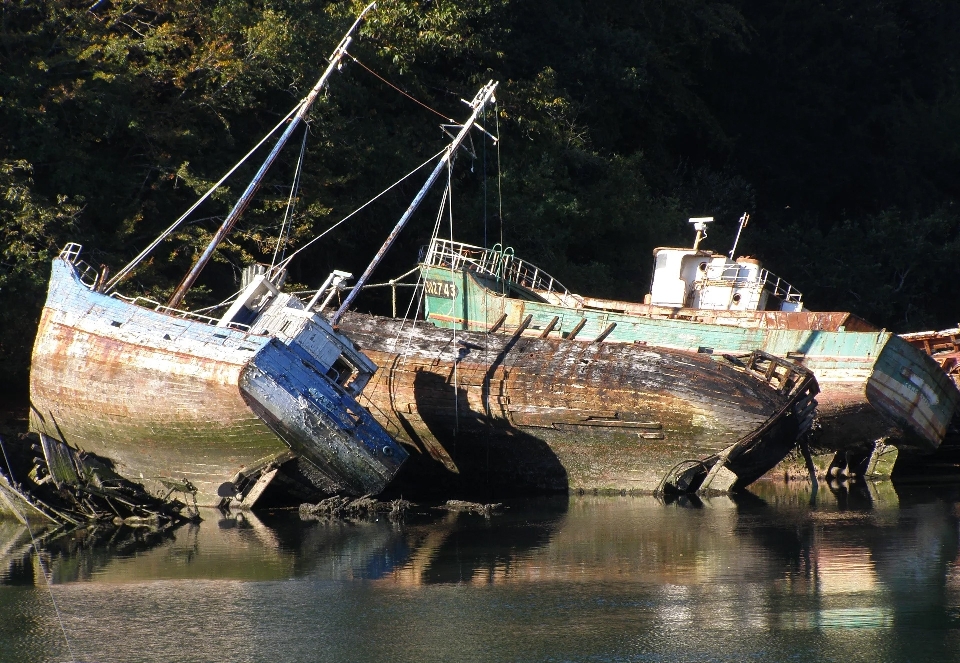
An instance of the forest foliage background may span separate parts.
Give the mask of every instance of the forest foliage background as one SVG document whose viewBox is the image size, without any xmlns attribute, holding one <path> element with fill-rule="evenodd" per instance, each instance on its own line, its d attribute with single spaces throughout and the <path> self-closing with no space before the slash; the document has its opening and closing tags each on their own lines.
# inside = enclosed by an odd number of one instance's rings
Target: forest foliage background
<svg viewBox="0 0 960 663">
<path fill-rule="evenodd" d="M 955 204 L 960 160 L 960 3 L 945 0 L 382 0 L 349 50 L 352 56 L 312 112 L 291 232 L 281 252 L 300 246 L 444 147 L 443 119 L 394 91 L 368 68 L 449 119 L 464 120 L 467 100 L 490 78 L 500 81 L 497 107 L 482 119 L 500 147 L 474 136 L 475 158 L 461 154 L 454 177 L 455 237 L 465 242 L 509 245 L 578 292 L 640 300 L 647 291 L 653 247 L 691 243 L 690 216 L 715 216 L 707 246 L 728 252 L 741 213 L 752 215 L 737 253 L 753 255 L 804 292 L 806 305 L 815 310 L 849 310 L 897 332 L 954 326 L 960 319 L 952 294 L 960 278 L 960 208 Z M 336 43 L 364 3 L 309 0 L 94 0 L 74 1 L 3 0 L 0 13 L 0 384 L 5 392 L 25 393 L 30 351 L 53 257 L 68 240 L 84 244 L 86 261 L 118 270 L 247 152 L 314 85 Z M 297 136 L 247 214 L 187 300 L 194 306 L 217 301 L 236 289 L 242 265 L 272 258 L 303 136 Z M 412 178 L 318 243 L 293 264 L 292 281 L 314 288 L 333 267 L 360 274 L 426 176 Z M 254 171 L 242 170 L 120 288 L 162 299 L 176 285 Z M 393 249 L 376 276 L 381 281 L 411 269 L 434 224 L 436 194 Z M 376 309 L 385 303 L 365 294 L 359 307 Z"/>
</svg>

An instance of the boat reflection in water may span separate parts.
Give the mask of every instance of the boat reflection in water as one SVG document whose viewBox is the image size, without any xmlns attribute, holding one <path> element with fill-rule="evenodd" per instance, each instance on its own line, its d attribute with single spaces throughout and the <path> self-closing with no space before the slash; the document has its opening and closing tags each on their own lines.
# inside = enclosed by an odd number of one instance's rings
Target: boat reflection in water
<svg viewBox="0 0 960 663">
<path fill-rule="evenodd" d="M 960 491 L 898 488 L 889 483 L 820 490 L 812 505 L 809 489 L 759 482 L 753 496 L 664 504 L 653 498 L 578 496 L 513 503 L 493 516 L 426 510 L 408 513 L 404 521 L 302 522 L 292 513 L 221 516 L 212 511 L 200 525 L 183 526 L 166 539 L 119 551 L 102 546 L 43 546 L 43 558 L 54 579 L 53 590 L 78 660 L 332 660 L 468 660 L 782 660 L 787 653 L 794 660 L 955 660 L 960 642 L 960 567 L 958 537 Z M 0 660 L 45 661 L 63 644 L 27 535 L 18 524 L 0 524 L 0 624 L 31 623 L 24 629 L 0 626 Z"/>
</svg>

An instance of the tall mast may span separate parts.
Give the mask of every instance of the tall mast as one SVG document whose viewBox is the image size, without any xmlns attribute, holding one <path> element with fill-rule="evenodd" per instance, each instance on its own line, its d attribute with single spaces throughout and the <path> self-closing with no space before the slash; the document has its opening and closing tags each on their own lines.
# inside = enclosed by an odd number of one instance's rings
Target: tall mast
<svg viewBox="0 0 960 663">
<path fill-rule="evenodd" d="M 446 165 L 451 162 L 460 146 L 469 134 L 482 110 L 491 100 L 498 83 L 490 80 L 477 94 L 469 104 L 473 111 L 470 117 L 462 126 L 461 130 L 449 146 L 427 180 L 371 262 L 352 289 L 337 312 L 333 316 L 329 324 L 336 325 L 352 304 L 359 292 L 395 241 L 400 232 L 417 209 L 432 186 L 436 181 Z"/>
<path fill-rule="evenodd" d="M 272 165 L 289 138 L 304 119 L 311 106 L 332 73 L 338 66 L 352 40 L 351 36 L 367 13 L 377 5 L 374 1 L 364 9 L 333 52 L 328 66 L 319 80 L 302 102 L 299 109 L 258 171 L 220 227 L 204 251 L 178 286 L 167 303 L 169 308 L 178 308 L 187 292 L 193 284 L 219 245 L 232 229 L 240 215 L 246 210 L 259 188 L 266 173 Z"/>
</svg>

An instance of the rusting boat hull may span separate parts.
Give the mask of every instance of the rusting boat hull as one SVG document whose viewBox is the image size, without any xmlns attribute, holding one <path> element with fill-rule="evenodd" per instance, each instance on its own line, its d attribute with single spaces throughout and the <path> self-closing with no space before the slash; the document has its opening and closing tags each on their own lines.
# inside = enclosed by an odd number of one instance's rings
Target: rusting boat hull
<svg viewBox="0 0 960 663">
<path fill-rule="evenodd" d="M 442 330 L 431 325 L 360 314 L 348 314 L 339 325 L 381 368 L 360 399 L 389 432 L 415 449 L 394 488 L 407 494 L 427 488 L 459 495 L 503 495 L 564 491 L 655 492 L 669 472 L 684 461 L 708 458 L 747 438 L 756 450 L 732 471 L 743 471 L 745 485 L 780 461 L 795 445 L 804 420 L 791 411 L 801 399 L 795 391 L 779 391 L 735 363 L 701 354 L 648 349 L 638 345 L 581 342 Z"/>
<path fill-rule="evenodd" d="M 293 339 L 282 345 L 272 335 L 251 333 L 167 314 L 98 293 L 81 281 L 72 263 L 62 257 L 54 261 L 47 301 L 41 317 L 31 365 L 31 429 L 112 462 L 117 472 L 156 491 L 194 493 L 200 505 L 217 505 L 224 497 L 222 487 L 262 468 L 283 464 L 286 488 L 302 496 L 338 491 L 353 493 L 380 492 L 407 455 L 348 394 L 319 379 L 300 381 L 302 407 L 280 415 L 286 425 L 283 431 L 257 414 L 281 396 L 281 390 L 244 391 L 240 386 L 243 376 L 254 370 L 270 373 L 282 356 L 302 367 L 314 361 Z M 307 430 L 301 412 L 323 398 L 331 406 L 319 415 L 324 422 Z M 329 420 L 330 409 L 351 407 L 355 412 L 350 421 Z M 328 454 L 327 446 L 341 446 L 354 441 L 351 453 Z M 355 433 L 361 428 L 371 439 L 358 445 Z M 389 455 L 375 452 L 390 447 Z"/>
<path fill-rule="evenodd" d="M 312 464 L 321 478 L 311 481 L 329 493 L 340 492 L 356 495 L 380 492 L 392 479 L 403 457 L 394 441 L 386 437 L 371 415 L 354 402 L 341 400 L 317 383 L 311 367 L 274 338 L 244 368 L 240 376 L 239 387 L 252 411 L 299 456 L 312 458 Z M 314 441 L 319 437 L 327 441 L 320 447 Z M 358 437 L 363 446 L 357 444 Z"/>
<path fill-rule="evenodd" d="M 282 454 L 289 449 L 248 407 L 236 385 L 249 354 L 208 347 L 208 353 L 186 355 L 172 342 L 170 349 L 128 343 L 87 327 L 88 323 L 109 325 L 113 321 L 96 317 L 71 321 L 64 311 L 47 306 L 42 313 L 31 369 L 31 430 L 61 439 L 72 446 L 114 460 L 119 474 L 144 481 L 147 485 L 189 483 L 195 486 L 201 503 L 217 503 L 217 487 L 242 469 Z M 148 323 L 142 326 L 155 339 L 170 335 L 168 331 Z"/>
<path fill-rule="evenodd" d="M 896 469 L 896 478 L 905 481 L 936 481 L 955 482 L 960 476 L 960 414 L 956 414 L 952 421 L 942 445 L 932 456 L 901 460 Z M 901 338 L 915 348 L 929 355 L 956 384 L 960 387 L 960 328 L 950 328 L 937 331 L 926 331 L 902 334 Z"/>
<path fill-rule="evenodd" d="M 917 349 L 929 355 L 934 359 L 944 372 L 948 374 L 955 384 L 960 384 L 960 328 L 953 328 L 937 331 L 928 331 L 902 334 L 901 338 Z"/>
</svg>

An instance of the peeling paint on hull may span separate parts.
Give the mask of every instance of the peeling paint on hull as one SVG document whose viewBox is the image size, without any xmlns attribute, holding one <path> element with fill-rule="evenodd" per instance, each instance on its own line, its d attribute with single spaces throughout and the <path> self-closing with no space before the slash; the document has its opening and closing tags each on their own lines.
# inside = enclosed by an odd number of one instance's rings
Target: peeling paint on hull
<svg viewBox="0 0 960 663">
<path fill-rule="evenodd" d="M 62 258 L 54 261 L 47 302 L 42 314 L 31 365 L 31 429 L 113 461 L 121 474 L 158 492 L 185 481 L 196 488 L 200 505 L 218 504 L 217 488 L 239 472 L 278 457 L 289 457 L 290 447 L 251 406 L 252 398 L 238 387 L 243 372 L 263 361 L 263 351 L 292 354 L 294 349 L 276 348 L 271 336 L 247 333 L 161 313 L 94 292 L 78 280 L 72 265 Z M 335 467 L 324 466 L 320 453 L 301 444 L 297 452 L 327 473 L 331 482 L 300 486 L 304 491 L 317 493 L 334 488 L 352 492 L 379 492 L 406 455 L 399 446 L 376 480 L 354 480 L 349 462 Z M 330 424 L 338 433 L 325 436 L 320 428 L 309 443 L 322 446 L 336 436 L 340 445 L 348 444 L 349 430 Z M 337 406 L 356 401 L 319 383 L 315 385 L 337 401 Z M 378 439 L 390 439 L 380 428 Z"/>
<path fill-rule="evenodd" d="M 557 321 L 547 336 L 563 338 L 576 331 L 577 338 L 593 339 L 614 324 L 604 343 L 645 343 L 649 345 L 687 351 L 707 348 L 716 353 L 742 354 L 762 350 L 776 356 L 795 359 L 814 372 L 820 385 L 819 410 L 823 425 L 819 433 L 819 445 L 837 449 L 866 444 L 892 433 L 902 451 L 932 453 L 942 441 L 960 399 L 960 392 L 935 361 L 890 332 L 871 329 L 867 323 L 849 314 L 812 313 L 705 311 L 697 309 L 673 309 L 599 299 L 584 299 L 582 308 L 568 307 L 496 292 L 504 287 L 493 279 L 467 272 L 421 265 L 425 280 L 450 284 L 454 297 L 425 296 L 427 316 L 436 325 L 486 331 L 502 318 L 500 333 L 511 333 L 526 316 L 533 316 L 526 334 L 540 335 L 555 317 Z"/>
</svg>

